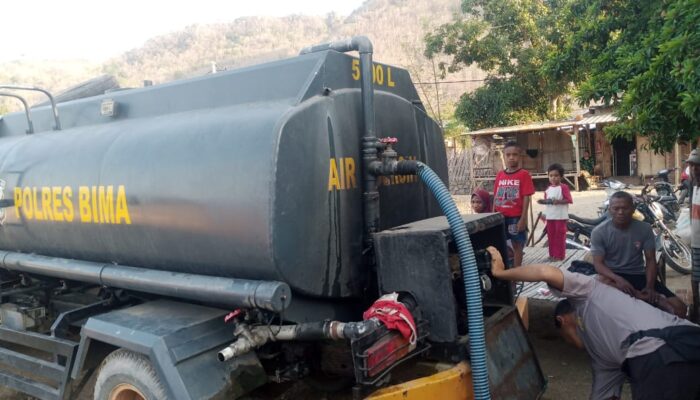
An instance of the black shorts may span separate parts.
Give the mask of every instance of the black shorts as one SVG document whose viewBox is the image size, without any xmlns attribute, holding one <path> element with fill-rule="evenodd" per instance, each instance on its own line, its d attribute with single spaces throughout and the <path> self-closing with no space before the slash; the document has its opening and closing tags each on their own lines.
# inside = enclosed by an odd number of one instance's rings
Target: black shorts
<svg viewBox="0 0 700 400">
<path fill-rule="evenodd" d="M 527 240 L 527 230 L 522 232 L 517 232 L 517 225 L 521 217 L 504 217 L 505 223 L 507 239 L 511 240 L 512 242 L 516 242 L 524 245 Z"/>
<path fill-rule="evenodd" d="M 698 377 L 700 373 L 700 364 L 686 361 L 672 349 L 666 344 L 652 353 L 632 358 L 626 360 L 623 368 L 629 377 L 633 400 L 694 400 L 700 398 L 700 381 Z"/>
<path fill-rule="evenodd" d="M 640 291 L 646 288 L 646 275 L 642 274 L 631 274 L 615 273 L 622 277 L 626 280 L 636 289 Z M 655 283 L 655 291 L 663 295 L 667 298 L 675 297 L 677 296 L 664 285 L 657 280 Z"/>
</svg>

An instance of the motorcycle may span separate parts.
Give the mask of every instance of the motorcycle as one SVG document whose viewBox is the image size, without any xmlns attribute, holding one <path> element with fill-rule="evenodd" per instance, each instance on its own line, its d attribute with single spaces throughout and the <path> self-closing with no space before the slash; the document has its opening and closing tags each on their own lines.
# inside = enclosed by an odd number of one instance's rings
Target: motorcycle
<svg viewBox="0 0 700 400">
<path fill-rule="evenodd" d="M 682 274 L 689 274 L 691 271 L 691 251 L 687 244 L 666 225 L 664 221 L 664 215 L 661 204 L 654 200 L 654 196 L 648 196 L 649 184 L 642 189 L 641 195 L 635 198 L 635 208 L 643 214 L 644 221 L 651 224 L 655 234 L 657 242 L 657 249 L 661 251 L 668 265 L 673 269 Z"/>
<path fill-rule="evenodd" d="M 669 196 L 673 195 L 675 191 L 673 187 L 670 183 L 669 174 L 677 169 L 675 167 L 670 169 L 665 169 L 658 171 L 656 175 L 650 180 L 653 182 L 655 191 L 658 196 Z"/>
<path fill-rule="evenodd" d="M 600 207 L 599 206 L 598 213 L 599 217 L 606 215 L 608 210 L 609 204 L 609 200 L 612 194 L 618 191 L 621 191 L 629 188 L 629 185 L 617 180 L 611 179 L 605 179 L 599 184 L 604 187 L 605 187 L 606 199 Z"/>
<path fill-rule="evenodd" d="M 649 195 L 647 190 L 645 195 L 655 203 L 655 207 L 659 209 L 662 213 L 663 221 L 667 224 L 675 225 L 675 222 L 680 214 L 680 207 L 675 197 L 661 196 L 655 196 Z M 621 182 L 613 180 L 608 181 L 604 180 L 601 184 L 606 187 L 605 191 L 607 196 L 605 200 L 598 210 L 599 217 L 607 215 L 609 206 L 610 198 L 614 193 L 625 188 L 629 188 L 629 185 L 623 184 Z M 651 221 L 646 221 L 651 224 Z"/>
<path fill-rule="evenodd" d="M 565 242 L 567 250 L 583 250 L 590 251 L 590 234 L 592 230 L 592 226 L 589 230 L 583 225 L 581 231 L 577 231 L 575 225 L 570 225 L 572 221 L 567 221 L 567 233 Z M 534 242 L 533 246 L 538 245 L 547 235 L 546 224 L 541 234 L 538 239 Z M 545 222 L 547 221 L 541 211 L 538 215 L 538 220 Z M 549 242 L 545 241 L 542 247 L 547 247 Z"/>
<path fill-rule="evenodd" d="M 593 229 L 600 224 L 608 219 L 608 214 L 606 213 L 595 219 L 591 219 L 579 217 L 573 214 L 568 215 L 569 219 L 567 222 L 567 235 L 570 235 L 573 241 L 589 248 L 590 248 L 590 240 Z"/>
<path fill-rule="evenodd" d="M 681 206 L 687 195 L 687 186 L 682 183 L 679 185 L 677 189 L 674 189 L 669 180 L 669 174 L 678 168 L 673 168 L 671 169 L 664 169 L 657 172 L 656 176 L 651 179 L 657 196 L 659 196 L 655 200 L 662 204 L 666 209 L 672 213 L 674 222 L 676 220 Z M 676 193 L 680 193 L 677 198 Z M 685 189 L 686 193 L 682 193 Z M 683 200 L 680 199 L 682 196 Z"/>
</svg>

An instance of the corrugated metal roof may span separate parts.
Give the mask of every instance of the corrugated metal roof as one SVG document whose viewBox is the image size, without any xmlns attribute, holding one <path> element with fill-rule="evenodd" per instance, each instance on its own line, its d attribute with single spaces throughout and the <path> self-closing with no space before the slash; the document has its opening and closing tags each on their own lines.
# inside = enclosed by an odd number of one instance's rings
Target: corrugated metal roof
<svg viewBox="0 0 700 400">
<path fill-rule="evenodd" d="M 583 119 L 575 122 L 579 125 L 598 124 L 609 123 L 618 121 L 618 118 L 614 115 L 612 111 L 608 111 L 604 112 L 601 112 L 593 114 L 585 115 Z"/>
<path fill-rule="evenodd" d="M 487 128 L 475 131 L 463 133 L 463 135 L 474 136 L 498 134 L 533 132 L 552 130 L 567 126 L 573 127 L 579 121 L 551 121 L 547 122 L 535 123 L 502 127 Z"/>
<path fill-rule="evenodd" d="M 568 126 L 572 127 L 575 125 L 582 126 L 592 124 L 601 124 L 618 122 L 618 118 L 613 114 L 613 110 L 609 108 L 597 108 L 595 114 L 588 113 L 583 115 L 583 118 L 579 120 L 555 121 L 551 121 L 518 125 L 503 127 L 499 127 L 487 128 L 462 134 L 469 136 L 477 136 L 498 134 L 521 133 L 538 132 L 552 130 Z"/>
</svg>

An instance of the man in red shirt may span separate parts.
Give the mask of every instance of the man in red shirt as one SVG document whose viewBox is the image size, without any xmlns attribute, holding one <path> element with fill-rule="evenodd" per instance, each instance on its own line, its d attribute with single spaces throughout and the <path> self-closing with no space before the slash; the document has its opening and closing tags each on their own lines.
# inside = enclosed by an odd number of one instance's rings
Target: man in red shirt
<svg viewBox="0 0 700 400">
<path fill-rule="evenodd" d="M 514 254 L 514 267 L 522 265 L 523 251 L 526 242 L 527 214 L 531 196 L 535 191 L 532 179 L 528 171 L 520 167 L 522 152 L 520 145 L 515 142 L 508 142 L 503 149 L 506 169 L 499 172 L 496 176 L 494 187 L 494 211 L 500 213 L 505 217 L 506 233 L 512 245 Z"/>
</svg>

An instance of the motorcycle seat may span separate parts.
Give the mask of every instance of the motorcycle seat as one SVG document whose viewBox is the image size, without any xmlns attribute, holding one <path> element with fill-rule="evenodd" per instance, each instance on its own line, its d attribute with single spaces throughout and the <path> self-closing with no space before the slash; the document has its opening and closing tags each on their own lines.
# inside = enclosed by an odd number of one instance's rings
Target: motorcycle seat
<svg viewBox="0 0 700 400">
<path fill-rule="evenodd" d="M 592 219 L 579 217 L 573 214 L 569 214 L 568 217 L 573 220 L 585 225 L 596 226 L 604 221 L 609 217 L 605 214 L 604 214 L 600 217 L 596 219 Z"/>
<path fill-rule="evenodd" d="M 664 196 L 659 196 L 656 200 L 663 203 L 663 202 L 676 201 L 676 200 L 675 196 L 666 195 Z"/>
<path fill-rule="evenodd" d="M 573 233 L 582 235 L 589 238 L 591 237 L 593 229 L 595 228 L 595 226 L 582 224 L 574 220 L 567 220 L 567 231 Z"/>
</svg>

